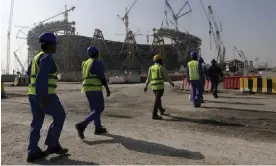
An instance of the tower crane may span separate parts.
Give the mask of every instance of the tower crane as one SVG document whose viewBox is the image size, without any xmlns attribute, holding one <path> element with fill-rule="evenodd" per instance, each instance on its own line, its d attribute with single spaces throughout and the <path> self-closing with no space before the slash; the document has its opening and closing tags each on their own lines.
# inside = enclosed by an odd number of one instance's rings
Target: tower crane
<svg viewBox="0 0 276 166">
<path fill-rule="evenodd" d="M 6 70 L 6 74 L 9 74 L 10 60 L 10 39 L 11 29 L 13 16 L 14 0 L 11 0 L 10 14 L 9 19 L 9 23 L 7 33 L 7 56 L 6 65 L 7 63 Z"/>
<path fill-rule="evenodd" d="M 47 21 L 48 21 L 54 18 L 64 14 L 64 21 L 68 21 L 68 12 L 73 11 L 74 11 L 75 7 L 76 6 L 73 6 L 69 9 L 68 10 L 66 4 L 65 6 L 65 11 L 62 12 L 48 18 L 44 20 L 37 23 L 34 23 L 33 26 L 40 25 Z M 14 26 L 17 27 L 22 28 L 18 30 L 16 38 L 21 39 L 27 39 L 27 37 L 23 38 L 25 37 L 19 37 L 19 32 L 22 33 L 27 36 L 28 35 L 21 30 L 26 29 L 32 29 L 31 27 L 23 26 Z"/>
<path fill-rule="evenodd" d="M 191 7 L 190 6 L 189 1 L 186 1 L 182 6 L 179 11 L 175 14 L 175 13 L 172 8 L 168 1 L 169 0 L 165 0 L 165 13 L 164 11 L 166 18 L 166 23 L 168 27 L 167 13 L 167 9 L 170 9 L 168 10 L 172 13 L 172 17 L 174 22 L 170 21 L 173 26 L 175 27 L 176 31 L 179 31 L 178 24 L 178 19 L 186 15 L 192 11 Z M 181 13 L 184 9 L 186 6 L 186 4 L 189 8 L 189 10 L 187 12 Z"/>
<path fill-rule="evenodd" d="M 75 7 L 76 6 L 74 6 L 69 9 L 68 10 L 66 4 L 65 7 L 65 11 L 62 12 L 55 15 L 44 20 L 39 22 L 40 23 L 36 23 L 33 25 L 42 24 L 47 21 L 59 16 L 63 14 L 64 14 L 64 21 L 68 21 L 68 12 L 70 11 L 74 11 Z"/>
<path fill-rule="evenodd" d="M 213 38 L 216 48 L 217 54 L 216 60 L 220 62 L 218 63 L 224 63 L 225 59 L 226 48 L 224 46 L 222 40 L 221 42 L 220 32 L 222 31 L 222 27 L 220 23 L 220 31 L 214 16 L 214 13 L 211 6 L 208 6 L 208 15 L 203 4 L 202 0 L 200 0 L 201 4 L 202 7 L 207 19 L 209 23 L 209 27 L 210 43 L 210 50 L 211 48 L 211 36 L 212 34 Z"/>
<path fill-rule="evenodd" d="M 130 8 L 128 10 L 126 6 L 125 12 L 126 11 L 123 17 L 122 17 L 118 15 L 117 16 L 118 18 L 122 20 L 125 26 L 126 30 L 126 34 L 128 34 L 129 30 L 128 25 L 129 27 L 129 19 L 128 15 L 129 13 L 137 2 L 139 0 L 135 0 L 132 4 Z"/>
</svg>

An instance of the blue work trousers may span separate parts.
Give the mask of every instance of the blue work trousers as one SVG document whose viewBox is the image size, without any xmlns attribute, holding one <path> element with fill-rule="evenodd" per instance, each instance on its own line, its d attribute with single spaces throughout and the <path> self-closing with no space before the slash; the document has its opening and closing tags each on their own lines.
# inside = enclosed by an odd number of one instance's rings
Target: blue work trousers
<svg viewBox="0 0 276 166">
<path fill-rule="evenodd" d="M 190 82 L 192 86 L 192 97 L 193 103 L 195 100 L 199 100 L 202 99 L 202 95 L 201 91 L 202 89 L 202 85 L 200 80 L 191 80 Z"/>
<path fill-rule="evenodd" d="M 203 101 L 204 96 L 203 98 L 205 86 L 205 79 L 201 79 L 201 89 L 200 94 L 201 92 L 202 99 Z"/>
<path fill-rule="evenodd" d="M 48 95 L 48 102 L 47 106 L 43 107 L 44 108 L 40 107 L 40 100 L 39 96 L 33 95 L 29 95 L 29 101 L 31 106 L 31 110 L 33 117 L 31 124 L 30 138 L 29 141 L 28 154 L 30 155 L 38 152 L 41 150 L 38 146 L 38 144 L 40 137 L 40 131 L 44 122 L 45 114 L 49 115 L 53 117 L 53 121 L 49 128 L 47 137 L 45 143 L 48 147 L 49 148 L 60 146 L 59 141 L 60 135 L 63 128 L 64 123 L 66 116 L 66 114 L 58 96 L 55 94 L 50 94 L 52 95 Z"/>
<path fill-rule="evenodd" d="M 104 110 L 104 101 L 103 92 L 101 91 L 89 91 L 85 93 L 88 100 L 90 108 L 91 111 L 89 115 L 85 117 L 84 121 L 80 122 L 80 123 L 85 129 L 93 120 L 96 129 L 102 127 L 101 122 L 101 115 Z"/>
</svg>

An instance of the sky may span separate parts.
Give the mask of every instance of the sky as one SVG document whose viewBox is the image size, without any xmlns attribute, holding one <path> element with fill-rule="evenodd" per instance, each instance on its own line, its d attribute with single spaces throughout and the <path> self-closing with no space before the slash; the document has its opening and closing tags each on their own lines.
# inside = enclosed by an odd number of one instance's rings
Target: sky
<svg viewBox="0 0 276 166">
<path fill-rule="evenodd" d="M 217 24 L 222 23 L 222 27 L 221 38 L 226 48 L 226 59 L 234 59 L 233 48 L 235 46 L 243 51 L 248 60 L 253 60 L 258 56 L 261 62 L 268 62 L 269 65 L 276 66 L 276 0 L 203 0 L 206 9 L 211 4 Z M 123 41 L 125 36 L 115 35 L 115 33 L 124 34 L 125 32 L 124 24 L 118 19 L 117 15 L 123 15 L 125 11 L 125 7 L 130 7 L 134 0 L 15 0 L 14 7 L 11 36 L 10 72 L 14 69 L 20 69 L 19 65 L 15 59 L 13 53 L 21 45 L 27 42 L 23 39 L 15 39 L 19 28 L 15 26 L 27 26 L 32 27 L 33 24 L 55 15 L 64 11 L 65 5 L 69 8 L 75 6 L 75 10 L 69 13 L 69 21 L 75 21 L 78 35 L 88 36 L 92 37 L 95 28 L 101 29 L 105 38 L 109 40 Z M 152 35 L 152 28 L 160 28 L 161 24 L 164 19 L 165 0 L 138 0 L 129 14 L 129 28 L 135 32 L 140 29 L 139 33 L 146 35 L 147 30 Z M 209 25 L 200 3 L 200 0 L 188 0 L 193 11 L 179 19 L 179 30 L 186 31 L 202 39 L 202 55 L 206 62 L 209 62 L 215 55 L 214 43 L 212 39 L 212 50 L 210 50 Z M 1 27 L 0 37 L 1 53 L 1 69 L 6 68 L 7 45 L 7 33 L 10 9 L 10 0 L 0 0 L 1 7 L 0 11 L 1 17 L 0 27 Z M 27 46 L 23 46 L 17 53 L 20 59 L 25 66 L 27 65 Z M 170 3 L 176 13 L 187 0 L 169 0 Z M 146 36 L 137 36 L 136 40 L 140 43 L 146 43 Z M 64 19 L 62 15 L 51 20 L 52 21 Z M 171 16 L 170 11 L 167 15 Z M 22 33 L 20 36 L 25 37 Z M 151 44 L 152 38 L 149 39 Z"/>
</svg>

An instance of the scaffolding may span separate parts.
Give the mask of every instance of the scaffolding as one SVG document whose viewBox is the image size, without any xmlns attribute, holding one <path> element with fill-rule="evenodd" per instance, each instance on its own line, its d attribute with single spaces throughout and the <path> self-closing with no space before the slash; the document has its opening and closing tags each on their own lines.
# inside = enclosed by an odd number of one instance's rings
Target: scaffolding
<svg viewBox="0 0 276 166">
<path fill-rule="evenodd" d="M 95 29 L 95 31 L 92 40 L 91 44 L 97 47 L 100 51 L 100 60 L 101 58 L 104 64 L 105 68 L 109 69 L 110 68 L 116 68 L 116 64 L 111 54 L 111 53 L 108 48 L 103 35 L 102 31 L 99 29 Z"/>
</svg>

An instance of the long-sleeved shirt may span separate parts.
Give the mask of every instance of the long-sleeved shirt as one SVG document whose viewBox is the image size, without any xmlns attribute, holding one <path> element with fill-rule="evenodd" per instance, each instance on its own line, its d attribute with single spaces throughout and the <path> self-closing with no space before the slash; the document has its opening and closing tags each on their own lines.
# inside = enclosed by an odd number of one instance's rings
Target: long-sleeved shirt
<svg viewBox="0 0 276 166">
<path fill-rule="evenodd" d="M 203 72 L 202 68 L 202 64 L 200 61 L 198 64 L 198 73 L 200 77 L 201 77 L 204 72 Z M 187 71 L 187 77 L 188 81 L 190 81 L 189 68 L 188 66 Z"/>
<path fill-rule="evenodd" d="M 165 67 L 163 66 L 160 67 L 160 72 L 163 78 L 168 81 L 168 82 L 172 84 L 173 83 L 168 75 L 168 73 Z M 148 71 L 148 74 L 147 79 L 145 85 L 146 89 L 147 88 L 152 78 L 151 73 L 151 66 Z"/>
<path fill-rule="evenodd" d="M 210 78 L 210 79 L 214 78 L 212 79 L 218 79 L 219 74 L 221 76 L 223 76 L 223 72 L 222 72 L 221 68 L 215 65 L 211 65 L 208 69 L 208 75 Z"/>
<path fill-rule="evenodd" d="M 102 80 L 105 79 L 105 73 L 104 75 L 105 69 L 104 65 L 102 61 L 98 59 L 95 59 L 92 64 L 92 66 L 90 70 L 90 73 L 93 74 L 98 75 L 96 76 Z"/>
<path fill-rule="evenodd" d="M 48 75 L 49 73 L 53 73 L 57 72 L 57 68 L 52 56 L 53 55 L 48 54 L 44 54 L 42 55 L 41 55 L 38 61 L 38 72 L 36 78 L 36 94 L 39 96 L 44 96 L 48 95 Z M 27 74 L 30 78 L 31 74 L 31 73 L 32 61 L 28 68 L 27 73 Z"/>
</svg>

